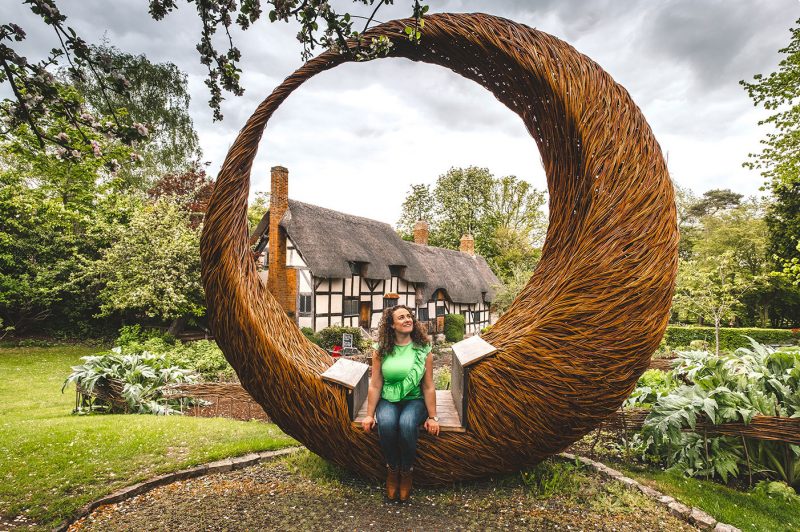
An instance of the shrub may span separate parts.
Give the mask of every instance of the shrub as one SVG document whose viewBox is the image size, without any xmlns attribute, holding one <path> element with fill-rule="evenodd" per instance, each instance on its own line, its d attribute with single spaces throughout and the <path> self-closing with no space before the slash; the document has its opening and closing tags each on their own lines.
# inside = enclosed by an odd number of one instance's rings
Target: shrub
<svg viewBox="0 0 800 532">
<path fill-rule="evenodd" d="M 316 334 L 314 330 L 310 327 L 304 327 L 300 330 L 308 340 L 315 344 L 319 345 L 319 339 Z"/>
<path fill-rule="evenodd" d="M 753 492 L 762 494 L 770 498 L 782 500 L 786 502 L 792 503 L 792 502 L 800 504 L 800 496 L 789 485 L 784 482 L 763 480 L 754 487 Z"/>
<path fill-rule="evenodd" d="M 207 340 L 201 340 L 185 343 L 178 341 L 170 335 L 157 330 L 142 330 L 139 325 L 122 327 L 116 344 L 122 355 L 157 355 L 164 359 L 165 364 L 191 370 L 199 374 L 205 381 L 227 381 L 235 378 L 236 374 L 215 342 Z"/>
<path fill-rule="evenodd" d="M 465 319 L 463 315 L 459 314 L 446 314 L 444 321 L 444 331 L 445 337 L 448 342 L 457 342 L 463 340 L 465 332 Z"/>
<path fill-rule="evenodd" d="M 169 350 L 162 354 L 167 363 L 195 371 L 202 376 L 203 380 L 210 381 L 226 381 L 234 379 L 236 375 L 234 371 L 215 342 L 207 340 L 198 340 L 198 341 L 183 343 L 179 342 Z"/>
<path fill-rule="evenodd" d="M 649 369 L 642 374 L 637 383 L 637 386 L 626 401 L 625 406 L 630 407 L 651 407 L 659 398 L 668 394 L 673 390 L 678 387 L 679 383 L 672 377 L 671 373 L 655 369 Z"/>
<path fill-rule="evenodd" d="M 123 347 L 136 343 L 141 344 L 153 339 L 159 339 L 168 344 L 174 344 L 176 340 L 173 336 L 156 329 L 144 329 L 138 324 L 130 326 L 124 326 L 120 328 L 118 337 L 114 343 L 116 346 Z"/>
<path fill-rule="evenodd" d="M 363 351 L 368 350 L 371 346 L 371 339 L 362 337 L 362 330 L 357 327 L 332 326 L 323 329 L 317 333 L 318 344 L 325 349 L 331 350 L 338 345 L 342 345 L 342 335 L 348 333 L 353 335 L 353 346 Z"/>
<path fill-rule="evenodd" d="M 691 350 L 702 351 L 707 351 L 709 348 L 709 342 L 702 340 L 693 340 L 689 343 L 689 347 Z"/>
<path fill-rule="evenodd" d="M 800 339 L 800 331 L 789 329 L 736 328 L 720 328 L 720 350 L 732 351 L 740 347 L 746 347 L 750 345 L 746 337 L 751 337 L 758 343 L 771 345 L 797 343 Z M 713 327 L 696 327 L 668 326 L 665 335 L 666 343 L 671 346 L 689 346 L 693 340 L 705 340 L 710 346 L 714 344 L 715 332 Z"/>
</svg>

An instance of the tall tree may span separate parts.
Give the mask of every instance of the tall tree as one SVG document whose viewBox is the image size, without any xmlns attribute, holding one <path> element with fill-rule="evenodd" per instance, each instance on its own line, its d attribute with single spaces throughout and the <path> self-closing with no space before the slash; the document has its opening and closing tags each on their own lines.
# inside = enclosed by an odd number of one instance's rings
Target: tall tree
<svg viewBox="0 0 800 532">
<path fill-rule="evenodd" d="M 540 255 L 540 247 L 546 231 L 546 218 L 542 210 L 545 202 L 545 194 L 512 175 L 496 179 L 487 168 L 469 167 L 465 168 L 453 168 L 439 177 L 433 190 L 427 185 L 413 185 L 403 204 L 403 209 L 397 228 L 405 238 L 410 238 L 417 219 L 424 219 L 431 223 L 429 241 L 431 245 L 458 250 L 462 235 L 473 234 L 476 252 L 483 256 L 497 275 L 504 280 L 510 280 L 516 270 L 532 271 Z"/>
<path fill-rule="evenodd" d="M 412 184 L 408 193 L 402 205 L 401 217 L 397 223 L 396 228 L 404 238 L 409 239 L 413 238 L 413 227 L 418 220 L 422 220 L 432 223 L 436 217 L 435 200 L 430 190 L 430 186 L 425 184 Z"/>
<path fill-rule="evenodd" d="M 156 201 L 162 198 L 170 199 L 175 202 L 183 209 L 188 211 L 192 226 L 196 227 L 201 223 L 214 189 L 215 182 L 207 175 L 204 168 L 198 162 L 192 162 L 183 172 L 168 173 L 157 180 L 153 186 L 148 191 L 148 195 L 151 201 Z"/>
<path fill-rule="evenodd" d="M 514 176 L 508 176 L 494 180 L 490 203 L 490 210 L 493 214 L 494 221 L 498 226 L 523 235 L 532 243 L 542 246 L 547 224 L 542 209 L 545 204 L 545 193 L 534 188 L 527 182 L 519 179 Z"/>
<path fill-rule="evenodd" d="M 187 318 L 203 316 L 205 310 L 200 275 L 199 246 L 200 228 L 191 226 L 189 212 L 172 198 L 162 198 L 140 210 L 133 216 L 128 227 L 119 226 L 112 229 L 115 239 L 113 245 L 104 251 L 101 258 L 93 263 L 86 271 L 100 285 L 101 314 L 107 316 L 120 312 L 129 312 L 140 318 L 147 317 L 173 321 L 169 331 L 173 334 L 179 333 Z"/>
<path fill-rule="evenodd" d="M 777 71 L 765 76 L 757 74 L 752 82 L 740 81 L 756 106 L 762 106 L 773 114 L 758 123 L 767 126 L 773 131 L 767 133 L 762 141 L 763 148 L 760 153 L 752 154 L 745 166 L 760 171 L 775 199 L 767 214 L 767 221 L 770 231 L 770 253 L 779 257 L 778 267 L 800 257 L 798 246 L 800 239 L 800 27 L 791 28 L 791 38 L 788 46 L 778 51 L 786 56 L 781 60 Z M 800 19 L 795 23 L 800 24 Z"/>
<path fill-rule="evenodd" d="M 700 217 L 715 214 L 721 211 L 736 207 L 741 204 L 743 195 L 734 192 L 729 189 L 713 189 L 704 193 L 702 198 L 697 201 L 689 208 L 690 214 L 696 217 Z"/>
<path fill-rule="evenodd" d="M 719 331 L 724 321 L 733 319 L 742 295 L 749 287 L 748 279 L 737 274 L 733 265 L 735 261 L 730 252 L 726 252 L 712 263 L 700 263 L 693 261 L 680 261 L 677 287 L 673 307 L 676 311 L 689 313 L 701 317 L 710 316 L 713 321 L 715 329 L 715 351 L 719 355 Z"/>
<path fill-rule="evenodd" d="M 202 156 L 196 131 L 188 111 L 189 101 L 187 75 L 171 63 L 151 63 L 145 55 L 135 55 L 123 52 L 112 45 L 91 46 L 93 56 L 126 78 L 126 93 L 106 91 L 101 82 L 91 73 L 89 65 L 62 70 L 63 77 L 81 93 L 90 109 L 100 115 L 107 106 L 117 110 L 135 123 L 146 124 L 148 131 L 148 142 L 139 146 L 138 154 L 143 159 L 134 171 L 122 169 L 130 174 L 128 178 L 133 182 L 152 181 L 153 177 L 183 172 Z"/>
<path fill-rule="evenodd" d="M 679 250 L 679 258 L 686 260 L 691 259 L 693 247 L 697 239 L 698 223 L 698 218 L 693 212 L 693 207 L 699 200 L 692 191 L 691 189 L 682 187 L 675 183 L 673 183 L 675 191 L 678 225 L 680 235 Z"/>
<path fill-rule="evenodd" d="M 452 168 L 438 178 L 433 194 L 438 210 L 437 214 L 436 229 L 431 236 L 434 245 L 455 249 L 459 247 L 461 237 L 466 234 L 473 235 L 477 252 L 485 255 L 496 224 L 491 217 L 491 206 L 493 183 L 493 177 L 487 168 L 468 167 L 466 168 Z"/>
</svg>

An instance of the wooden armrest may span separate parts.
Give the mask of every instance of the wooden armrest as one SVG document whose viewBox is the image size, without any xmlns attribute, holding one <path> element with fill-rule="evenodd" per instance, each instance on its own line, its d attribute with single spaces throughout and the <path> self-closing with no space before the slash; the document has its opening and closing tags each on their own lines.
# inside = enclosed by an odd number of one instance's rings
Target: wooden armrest
<svg viewBox="0 0 800 532">
<path fill-rule="evenodd" d="M 458 360 L 461 367 L 466 367 L 475 363 L 492 354 L 497 351 L 497 348 L 488 343 L 479 336 L 475 335 L 452 345 L 453 351 Z"/>
<path fill-rule="evenodd" d="M 331 367 L 320 375 L 324 380 L 341 385 L 351 390 L 356 388 L 369 369 L 369 365 L 340 357 Z"/>
<path fill-rule="evenodd" d="M 369 365 L 367 364 L 343 358 L 339 358 L 333 365 L 321 374 L 322 379 L 328 382 L 344 387 L 347 391 L 346 398 L 348 409 L 348 413 L 351 420 L 355 419 L 358 409 L 366 399 L 368 391 L 368 384 L 369 380 L 368 373 Z"/>
</svg>

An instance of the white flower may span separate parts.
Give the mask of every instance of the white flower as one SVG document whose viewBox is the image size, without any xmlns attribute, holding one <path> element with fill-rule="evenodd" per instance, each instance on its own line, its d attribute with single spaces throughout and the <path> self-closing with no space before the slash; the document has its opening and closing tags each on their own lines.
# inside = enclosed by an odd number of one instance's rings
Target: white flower
<svg viewBox="0 0 800 532">
<path fill-rule="evenodd" d="M 146 126 L 140 123 L 135 123 L 134 126 L 137 130 L 140 135 L 144 136 L 148 136 L 149 132 Z"/>
</svg>

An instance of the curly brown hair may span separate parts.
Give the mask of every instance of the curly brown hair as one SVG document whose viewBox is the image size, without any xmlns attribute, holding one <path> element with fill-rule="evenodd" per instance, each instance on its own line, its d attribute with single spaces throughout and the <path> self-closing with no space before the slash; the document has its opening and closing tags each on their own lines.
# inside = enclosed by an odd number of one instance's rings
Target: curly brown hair
<svg viewBox="0 0 800 532">
<path fill-rule="evenodd" d="M 412 343 L 418 346 L 424 346 L 430 343 L 425 324 L 417 321 L 414 310 L 404 305 L 398 305 L 384 309 L 378 328 L 378 355 L 383 358 L 392 351 L 395 345 L 395 336 L 394 331 L 391 326 L 393 325 L 393 313 L 398 310 L 405 309 L 411 314 L 413 323 L 413 329 L 411 333 L 411 337 Z"/>
</svg>

